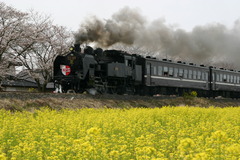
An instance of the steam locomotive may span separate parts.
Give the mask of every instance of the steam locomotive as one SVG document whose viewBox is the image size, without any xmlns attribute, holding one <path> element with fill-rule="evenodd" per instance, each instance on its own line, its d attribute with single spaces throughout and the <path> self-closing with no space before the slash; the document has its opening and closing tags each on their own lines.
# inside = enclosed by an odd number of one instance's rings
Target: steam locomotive
<svg viewBox="0 0 240 160">
<path fill-rule="evenodd" d="M 200 97 L 214 97 L 218 96 L 236 98 L 240 98 L 240 71 L 228 70 L 221 68 L 211 67 L 182 62 L 181 61 L 175 62 L 166 59 L 160 60 L 149 56 L 145 57 L 135 54 L 130 54 L 126 52 L 117 50 L 106 50 L 104 51 L 100 48 L 94 49 L 88 46 L 82 51 L 81 50 L 80 45 L 75 45 L 67 55 L 63 56 L 57 56 L 54 62 L 54 81 L 56 92 L 70 92 L 81 93 L 85 91 L 97 93 L 124 94 L 153 95 L 159 94 L 168 95 L 182 95 L 186 92 L 196 91 Z"/>
</svg>

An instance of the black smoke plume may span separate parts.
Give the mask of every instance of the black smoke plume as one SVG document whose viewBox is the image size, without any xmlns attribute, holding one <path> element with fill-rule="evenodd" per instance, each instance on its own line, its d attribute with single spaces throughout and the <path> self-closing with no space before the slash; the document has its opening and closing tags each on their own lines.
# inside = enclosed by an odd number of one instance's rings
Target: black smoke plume
<svg viewBox="0 0 240 160">
<path fill-rule="evenodd" d="M 136 33 L 137 29 L 139 31 L 143 30 L 143 27 L 145 23 L 145 19 L 135 10 L 126 7 L 121 10 L 117 13 L 112 15 L 112 19 L 106 20 L 101 20 L 94 16 L 91 17 L 86 20 L 81 26 L 78 33 L 75 34 L 75 38 L 76 42 L 80 43 L 87 42 L 96 42 L 101 46 L 108 47 L 114 44 L 119 42 L 130 45 L 134 43 L 134 42 L 137 37 Z"/>
<path fill-rule="evenodd" d="M 229 29 L 225 26 L 219 23 L 211 24 L 203 26 L 197 26 L 190 32 L 168 25 L 164 19 L 159 19 L 149 23 L 140 13 L 137 9 L 133 9 L 126 7 L 112 15 L 111 19 L 105 20 L 98 19 L 97 17 L 90 17 L 82 24 L 79 30 L 75 35 L 75 39 L 77 43 L 91 42 L 95 42 L 96 45 L 102 47 L 109 47 L 115 44 L 120 43 L 127 45 L 137 46 L 141 46 L 141 47 L 156 53 L 161 56 L 176 57 L 181 60 L 192 61 L 196 63 L 218 63 L 220 62 L 232 64 L 240 68 L 240 20 L 235 21 L 233 28 Z"/>
</svg>

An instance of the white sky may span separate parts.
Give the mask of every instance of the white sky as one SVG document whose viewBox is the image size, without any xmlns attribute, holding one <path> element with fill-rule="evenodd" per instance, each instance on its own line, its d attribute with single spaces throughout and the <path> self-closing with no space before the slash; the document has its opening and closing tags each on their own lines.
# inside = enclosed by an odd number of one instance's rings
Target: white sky
<svg viewBox="0 0 240 160">
<path fill-rule="evenodd" d="M 19 10 L 23 11 L 27 11 L 31 9 L 40 13 L 50 15 L 53 20 L 55 24 L 65 26 L 71 30 L 76 31 L 79 27 L 81 23 L 88 15 L 97 15 L 99 18 L 106 19 L 110 18 L 112 14 L 118 11 L 122 8 L 126 6 L 139 9 L 141 14 L 146 17 L 147 20 L 152 21 L 159 18 L 164 18 L 167 24 L 176 25 L 180 28 L 190 31 L 194 26 L 200 25 L 204 25 L 212 23 L 220 23 L 225 25 L 229 28 L 231 28 L 236 20 L 240 18 L 240 0 L 0 0 L 3 2 Z"/>
</svg>

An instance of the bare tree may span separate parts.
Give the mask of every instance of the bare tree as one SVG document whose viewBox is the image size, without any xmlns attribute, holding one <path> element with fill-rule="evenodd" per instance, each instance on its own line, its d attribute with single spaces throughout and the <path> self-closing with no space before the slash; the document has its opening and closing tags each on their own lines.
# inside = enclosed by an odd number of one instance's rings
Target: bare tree
<svg viewBox="0 0 240 160">
<path fill-rule="evenodd" d="M 65 53 L 69 47 L 72 42 L 71 34 L 66 28 L 54 25 L 53 24 L 49 16 L 45 16 L 35 12 L 31 11 L 28 13 L 24 13 L 19 11 L 0 2 L 0 79 L 2 79 L 6 73 L 10 73 L 10 67 L 16 62 L 21 62 L 28 72 L 30 76 L 34 78 L 40 90 L 45 91 L 46 85 L 50 80 L 52 75 L 52 71 L 53 61 L 57 55 Z"/>
<path fill-rule="evenodd" d="M 16 45 L 17 41 L 19 41 L 24 35 L 24 29 L 25 31 L 24 24 L 25 24 L 27 20 L 28 14 L 18 11 L 15 9 L 11 7 L 5 5 L 4 3 L 0 2 L 0 78 L 2 79 L 6 74 L 10 72 L 10 69 L 13 64 L 14 66 L 15 60 L 15 56 L 12 51 L 10 46 Z"/>
<path fill-rule="evenodd" d="M 53 25 L 49 17 L 43 16 L 37 13 L 31 13 L 31 16 L 26 27 L 26 35 L 32 35 L 27 37 L 26 42 L 19 43 L 19 46 L 14 49 L 18 54 L 18 60 L 20 60 L 25 68 L 26 68 L 29 74 L 36 82 L 40 91 L 45 91 L 47 83 L 52 79 L 53 61 L 57 55 L 64 54 L 68 49 L 71 43 L 71 34 L 64 27 Z"/>
</svg>

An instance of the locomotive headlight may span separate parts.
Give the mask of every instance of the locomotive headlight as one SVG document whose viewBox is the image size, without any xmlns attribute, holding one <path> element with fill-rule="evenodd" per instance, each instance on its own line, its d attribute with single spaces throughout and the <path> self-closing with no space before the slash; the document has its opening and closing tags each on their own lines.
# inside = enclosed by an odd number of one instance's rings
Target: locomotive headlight
<svg viewBox="0 0 240 160">
<path fill-rule="evenodd" d="M 71 46 L 69 50 L 72 51 L 75 49 L 72 47 Z"/>
</svg>

